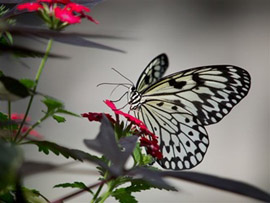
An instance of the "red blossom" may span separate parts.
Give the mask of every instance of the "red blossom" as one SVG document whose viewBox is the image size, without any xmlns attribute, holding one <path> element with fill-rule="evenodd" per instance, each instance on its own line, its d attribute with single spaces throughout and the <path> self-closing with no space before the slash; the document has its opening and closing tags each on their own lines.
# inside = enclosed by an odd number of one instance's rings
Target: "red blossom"
<svg viewBox="0 0 270 203">
<path fill-rule="evenodd" d="M 66 22 L 70 24 L 80 23 L 81 21 L 80 17 L 76 16 L 69 10 L 68 10 L 65 8 L 56 7 L 54 10 L 55 17 L 62 21 L 62 22 Z"/>
<path fill-rule="evenodd" d="M 135 125 L 140 129 L 140 132 L 137 131 L 136 128 L 132 128 L 134 129 L 132 130 L 140 135 L 149 136 L 151 140 L 150 140 L 145 137 L 141 137 L 140 140 L 140 146 L 142 146 L 146 147 L 147 153 L 158 159 L 162 159 L 163 157 L 162 153 L 160 151 L 157 138 L 158 138 L 155 134 L 148 130 L 147 126 L 140 120 L 129 114 L 123 112 L 117 109 L 113 102 L 109 100 L 106 100 L 105 103 L 108 106 L 113 110 L 115 114 L 124 116 L 126 119 Z"/>
<path fill-rule="evenodd" d="M 23 120 L 25 115 L 24 114 L 12 113 L 11 116 L 11 120 L 15 120 L 19 121 Z M 26 118 L 27 123 L 28 122 L 30 121 L 30 117 L 28 115 Z"/>
<path fill-rule="evenodd" d="M 28 10 L 29 12 L 38 11 L 38 10 L 43 8 L 43 6 L 41 4 L 33 2 L 29 2 L 31 3 L 24 3 L 17 6 L 17 9 L 20 10 Z"/>
<path fill-rule="evenodd" d="M 67 4 L 70 3 L 70 0 L 37 0 L 37 2 L 44 2 L 52 4 L 55 3 Z"/>
<path fill-rule="evenodd" d="M 36 0 L 36 2 L 34 2 L 24 3 L 17 6 L 18 11 L 19 10 L 27 10 L 30 12 L 36 11 L 40 11 L 42 8 L 42 14 L 43 18 L 47 19 L 47 17 L 56 16 L 54 17 L 65 23 L 72 24 L 80 23 L 82 18 L 85 18 L 97 24 L 99 24 L 99 22 L 89 15 L 85 14 L 85 12 L 90 12 L 90 8 L 87 7 L 83 5 L 71 2 L 71 0 Z M 45 6 L 46 8 L 45 3 L 49 4 L 50 8 L 48 12 L 43 6 Z M 58 7 L 57 4 L 61 4 L 66 5 L 63 7 Z M 52 25 L 55 22 L 51 22 Z M 47 16 L 46 18 L 43 16 Z"/>
<path fill-rule="evenodd" d="M 25 115 L 24 114 L 12 113 L 11 116 L 11 120 L 18 121 L 22 121 Z M 29 135 L 31 135 L 37 138 L 41 139 L 42 137 L 38 132 L 32 129 L 29 133 Z M 26 125 L 24 125 L 21 130 L 21 133 L 26 133 L 29 129 L 30 128 Z M 27 116 L 26 119 L 27 123 L 28 122 L 30 121 L 30 117 Z M 15 135 L 17 132 L 17 130 L 15 130 L 14 133 Z"/>
<path fill-rule="evenodd" d="M 89 8 L 79 4 L 75 3 L 70 3 L 66 5 L 66 8 L 70 9 L 72 11 L 80 13 L 83 12 L 90 12 L 90 9 Z"/>
<path fill-rule="evenodd" d="M 100 113 L 96 113 L 88 112 L 90 113 L 85 113 L 81 114 L 83 118 L 84 117 L 89 119 L 88 120 L 91 122 L 92 121 L 96 121 L 100 122 L 102 118 L 102 115 L 104 114 Z M 110 114 L 105 114 L 106 117 L 113 123 L 115 123 L 115 121 Z"/>
<path fill-rule="evenodd" d="M 150 140 L 145 137 L 141 137 L 140 140 L 140 146 L 146 147 L 146 149 L 147 153 L 160 160 L 161 158 L 162 160 L 163 156 L 161 152 L 160 151 L 158 143 L 156 139 Z"/>
<path fill-rule="evenodd" d="M 89 20 L 95 23 L 95 24 L 99 24 L 99 21 L 96 20 L 92 17 L 90 15 L 82 14 L 83 17 L 85 17 Z"/>
</svg>

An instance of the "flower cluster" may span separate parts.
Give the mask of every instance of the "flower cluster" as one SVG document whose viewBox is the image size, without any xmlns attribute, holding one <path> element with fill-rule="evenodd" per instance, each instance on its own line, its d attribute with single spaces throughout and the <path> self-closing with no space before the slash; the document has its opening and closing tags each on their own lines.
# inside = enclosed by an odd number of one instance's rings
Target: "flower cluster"
<svg viewBox="0 0 270 203">
<path fill-rule="evenodd" d="M 12 114 L 11 115 L 11 120 L 14 121 L 18 122 L 19 124 L 22 121 L 25 115 L 23 114 L 14 113 Z M 32 129 L 29 133 L 29 135 L 30 135 L 39 139 L 43 138 L 42 137 L 38 132 Z M 22 134 L 26 133 L 29 129 L 29 126 L 25 125 L 24 124 L 21 130 L 21 134 Z M 30 122 L 31 118 L 30 120 L 30 117 L 27 117 L 26 120 L 26 122 Z M 17 131 L 18 130 L 14 130 L 14 135 L 16 135 Z"/>
<path fill-rule="evenodd" d="M 147 153 L 158 159 L 162 159 L 163 157 L 158 144 L 157 136 L 150 131 L 148 129 L 144 123 L 140 120 L 129 114 L 123 112 L 116 108 L 112 101 L 106 100 L 105 103 L 108 107 L 110 107 L 117 117 L 118 116 L 120 115 L 125 117 L 130 123 L 130 124 L 133 134 L 140 136 L 140 146 L 146 147 L 146 149 Z M 82 114 L 82 116 L 88 118 L 89 121 L 101 121 L 102 117 L 102 113 L 96 113 L 88 112 L 90 113 L 86 113 Z M 109 113 L 104 115 L 113 123 L 111 124 L 115 124 L 116 122 Z"/>
<path fill-rule="evenodd" d="M 45 21 L 46 23 L 50 25 L 50 27 L 55 29 L 64 27 L 65 25 L 80 23 L 82 18 L 85 18 L 97 24 L 99 23 L 89 15 L 85 13 L 90 12 L 90 8 L 83 6 L 83 5 L 72 2 L 69 0 L 36 0 L 36 2 L 31 2 L 20 4 L 17 7 L 18 10 L 27 10 L 30 12 L 38 12 Z M 60 25 L 59 23 L 60 20 Z"/>
</svg>

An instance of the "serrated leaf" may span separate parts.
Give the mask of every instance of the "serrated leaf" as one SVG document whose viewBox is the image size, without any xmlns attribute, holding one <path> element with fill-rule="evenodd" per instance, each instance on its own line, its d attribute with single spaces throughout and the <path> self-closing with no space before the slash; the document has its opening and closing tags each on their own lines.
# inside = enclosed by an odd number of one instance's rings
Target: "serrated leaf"
<svg viewBox="0 0 270 203">
<path fill-rule="evenodd" d="M 74 182 L 72 183 L 64 183 L 55 185 L 54 188 L 58 187 L 67 188 L 76 188 L 83 189 L 91 193 L 92 195 L 93 193 L 84 183 L 80 182 Z"/>
<path fill-rule="evenodd" d="M 24 144 L 34 144 L 38 146 L 39 150 L 40 151 L 46 154 L 49 154 L 49 152 L 53 152 L 56 156 L 61 155 L 68 159 L 69 158 L 83 162 L 84 160 L 90 162 L 94 163 L 99 165 L 107 170 L 111 170 L 110 169 L 106 163 L 100 158 L 96 156 L 90 154 L 80 150 L 74 149 L 70 149 L 66 147 L 61 146 L 55 143 L 47 141 L 40 141 L 34 140 L 32 141 L 27 142 Z"/>
<path fill-rule="evenodd" d="M 29 79 L 20 79 L 19 81 L 25 86 L 30 89 L 34 87 L 36 84 L 37 83 L 33 80 Z"/>
<path fill-rule="evenodd" d="M 153 188 L 159 189 L 163 189 L 161 188 L 159 188 L 155 186 L 144 180 L 140 179 L 134 179 L 132 180 L 131 181 L 131 186 L 125 188 L 126 190 L 127 191 L 131 193 L 134 192 L 139 192 L 145 190 L 149 190 Z"/>
<path fill-rule="evenodd" d="M 66 121 L 66 119 L 64 117 L 56 115 L 53 115 L 53 117 L 58 123 L 62 123 Z"/>
<path fill-rule="evenodd" d="M 112 193 L 112 196 L 121 203 L 137 203 L 137 201 L 134 196 L 130 195 L 132 194 L 128 192 L 124 189 L 126 188 L 121 188 L 116 190 Z"/>
<path fill-rule="evenodd" d="M 61 102 L 53 98 L 47 97 L 43 100 L 41 101 L 46 105 L 47 109 L 47 113 L 55 111 L 59 109 L 60 109 L 64 108 L 64 104 Z"/>
</svg>

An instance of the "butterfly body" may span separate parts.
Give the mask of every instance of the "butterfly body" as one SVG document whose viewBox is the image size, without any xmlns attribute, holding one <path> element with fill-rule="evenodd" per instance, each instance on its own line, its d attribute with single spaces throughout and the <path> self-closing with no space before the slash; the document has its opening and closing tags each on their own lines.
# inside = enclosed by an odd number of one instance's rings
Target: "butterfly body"
<svg viewBox="0 0 270 203">
<path fill-rule="evenodd" d="M 247 95 L 250 87 L 250 77 L 247 71 L 239 67 L 231 65 L 223 65 L 203 66 L 182 71 L 163 77 L 162 77 L 168 67 L 168 59 L 165 54 L 161 54 L 151 61 L 140 76 L 136 86 L 131 88 L 129 104 L 130 104 L 130 110 L 135 110 L 136 117 L 142 120 L 152 132 L 159 136 L 159 145 L 164 158 L 157 161 L 163 168 L 177 170 L 192 168 L 201 162 L 206 152 L 209 145 L 209 141 L 207 133 L 204 126 L 219 122 L 239 101 Z"/>
</svg>

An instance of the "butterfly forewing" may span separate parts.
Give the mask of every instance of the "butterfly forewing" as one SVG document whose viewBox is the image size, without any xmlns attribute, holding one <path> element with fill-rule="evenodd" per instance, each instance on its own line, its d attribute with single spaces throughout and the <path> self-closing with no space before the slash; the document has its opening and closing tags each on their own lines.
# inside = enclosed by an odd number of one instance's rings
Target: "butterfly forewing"
<svg viewBox="0 0 270 203">
<path fill-rule="evenodd" d="M 140 76 L 137 83 L 136 87 L 137 91 L 141 92 L 145 89 L 159 80 L 164 74 L 168 67 L 168 59 L 166 54 L 160 54 L 160 55 L 153 59 L 146 67 L 143 72 Z"/>
<path fill-rule="evenodd" d="M 217 66 L 210 66 L 194 68 L 167 76 L 143 91 L 141 102 L 143 104 L 148 102 L 146 101 L 155 99 L 168 101 L 187 110 L 199 119 L 203 125 L 207 125 L 215 123 L 221 120 L 224 116 L 228 114 L 233 107 L 243 98 L 247 95 L 250 87 L 250 76 L 246 71 L 239 67 L 228 65 L 221 65 Z"/>
</svg>

